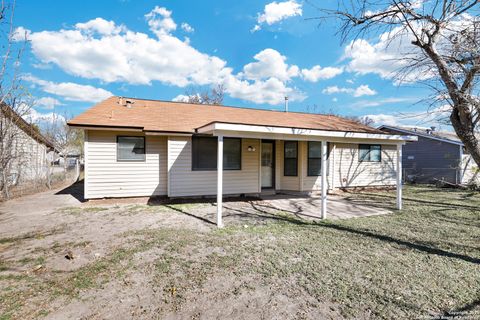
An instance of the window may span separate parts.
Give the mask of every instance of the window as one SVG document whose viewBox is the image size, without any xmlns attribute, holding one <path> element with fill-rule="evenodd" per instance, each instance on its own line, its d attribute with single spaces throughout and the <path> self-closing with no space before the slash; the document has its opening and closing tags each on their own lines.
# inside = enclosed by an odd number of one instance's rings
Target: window
<svg viewBox="0 0 480 320">
<path fill-rule="evenodd" d="M 382 146 L 378 145 L 361 144 L 360 146 L 359 144 L 359 161 L 362 162 L 381 162 L 381 147 Z"/>
<path fill-rule="evenodd" d="M 235 138 L 224 138 L 223 155 L 223 168 L 226 170 L 241 170 L 241 139 Z"/>
<path fill-rule="evenodd" d="M 308 162 L 307 166 L 308 176 L 320 176 L 321 174 L 321 142 L 308 142 Z"/>
<path fill-rule="evenodd" d="M 298 166 L 298 142 L 296 141 L 285 141 L 284 144 L 284 176 L 297 176 Z"/>
<path fill-rule="evenodd" d="M 135 136 L 117 136 L 117 161 L 145 161 L 145 137 Z"/>
<path fill-rule="evenodd" d="M 218 139 L 215 137 L 210 137 L 194 136 L 192 139 L 192 170 L 197 171 L 217 170 L 217 153 Z M 241 170 L 241 139 L 237 138 L 224 138 L 223 155 L 223 164 L 224 170 Z"/>
</svg>

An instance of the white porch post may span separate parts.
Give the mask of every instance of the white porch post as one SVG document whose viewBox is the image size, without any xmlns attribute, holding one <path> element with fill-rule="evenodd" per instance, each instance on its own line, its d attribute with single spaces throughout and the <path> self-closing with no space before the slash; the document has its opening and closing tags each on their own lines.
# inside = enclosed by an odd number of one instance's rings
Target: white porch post
<svg viewBox="0 0 480 320">
<path fill-rule="evenodd" d="M 402 210 L 402 144 L 398 144 L 397 147 L 397 170 L 396 180 L 397 187 L 396 185 L 397 197 L 397 208 L 398 210 Z"/>
<path fill-rule="evenodd" d="M 217 227 L 221 228 L 223 227 L 222 216 L 222 209 L 223 187 L 223 137 L 221 134 L 219 137 L 218 135 L 217 168 Z"/>
<path fill-rule="evenodd" d="M 321 142 L 321 216 L 324 220 L 327 216 L 327 160 L 327 142 L 323 140 Z"/>
</svg>

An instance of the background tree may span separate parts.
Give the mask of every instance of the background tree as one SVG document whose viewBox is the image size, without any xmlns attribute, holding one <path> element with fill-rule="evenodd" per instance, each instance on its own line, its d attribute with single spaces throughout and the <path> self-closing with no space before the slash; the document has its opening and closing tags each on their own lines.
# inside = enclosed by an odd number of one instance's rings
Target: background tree
<svg viewBox="0 0 480 320">
<path fill-rule="evenodd" d="M 185 102 L 197 104 L 221 105 L 222 106 L 225 94 L 225 87 L 221 84 L 206 90 L 197 90 L 194 88 L 190 88 L 185 92 L 186 98 L 184 101 Z"/>
<path fill-rule="evenodd" d="M 380 35 L 390 43 L 401 43 L 402 51 L 399 50 L 396 65 L 400 66 L 395 75 L 396 81 L 420 81 L 432 90 L 431 105 L 442 108 L 449 106 L 449 120 L 455 131 L 476 163 L 480 168 L 480 144 L 478 135 L 480 118 L 479 80 L 480 70 L 480 37 L 479 0 L 418 0 L 414 1 L 394 0 L 351 0 L 340 2 L 336 10 L 319 8 L 323 14 L 317 19 L 336 18 L 341 24 L 338 32 L 343 42 L 370 35 Z"/>
<path fill-rule="evenodd" d="M 21 173 L 19 168 L 23 168 L 22 163 L 25 159 L 26 150 L 23 145 L 24 140 L 24 134 L 21 128 L 25 123 L 22 117 L 28 114 L 31 104 L 31 97 L 28 92 L 22 85 L 19 73 L 20 60 L 26 43 L 26 34 L 19 34 L 15 30 L 14 23 L 15 1 L 0 1 L 0 46 L 1 50 L 0 81 L 0 190 L 5 198 L 9 198 L 9 186 L 16 181 Z"/>
<path fill-rule="evenodd" d="M 83 155 L 83 151 L 84 131 L 71 127 L 67 125 L 67 120 L 69 117 L 55 113 L 54 112 L 49 120 L 42 123 L 42 130 L 45 135 L 55 146 L 63 159 L 65 172 L 67 169 L 67 155 Z"/>
</svg>

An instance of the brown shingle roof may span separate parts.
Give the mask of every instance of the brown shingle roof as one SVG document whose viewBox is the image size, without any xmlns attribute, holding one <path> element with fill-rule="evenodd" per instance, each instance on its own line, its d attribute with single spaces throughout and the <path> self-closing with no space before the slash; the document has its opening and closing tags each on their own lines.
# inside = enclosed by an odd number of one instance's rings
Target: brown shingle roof
<svg viewBox="0 0 480 320">
<path fill-rule="evenodd" d="M 194 133 L 196 129 L 213 122 L 222 122 L 240 124 L 287 127 L 320 130 L 373 133 L 383 133 L 378 130 L 338 116 L 301 113 L 272 111 L 222 106 L 190 104 L 185 103 L 129 98 L 123 99 L 132 101 L 133 105 L 129 108 L 119 104 L 119 97 L 110 97 L 69 121 L 69 125 L 78 126 L 99 126 L 140 128 L 146 131 L 181 132 Z"/>
</svg>

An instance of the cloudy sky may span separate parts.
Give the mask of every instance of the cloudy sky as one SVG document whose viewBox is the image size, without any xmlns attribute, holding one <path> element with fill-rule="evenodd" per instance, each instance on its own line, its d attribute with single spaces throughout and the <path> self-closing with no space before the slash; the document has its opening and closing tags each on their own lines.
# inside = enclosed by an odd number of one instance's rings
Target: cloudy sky
<svg viewBox="0 0 480 320">
<path fill-rule="evenodd" d="M 336 32 L 339 25 L 333 20 L 318 24 L 318 20 L 311 20 L 320 14 L 311 4 L 298 0 L 272 2 L 257 0 L 230 1 L 210 0 L 196 1 L 178 0 L 150 1 L 116 0 L 91 1 L 17 0 L 16 22 L 18 37 L 26 33 L 30 44 L 22 64 L 23 79 L 36 99 L 36 116 L 55 112 L 72 116 L 80 113 L 99 101 L 112 95 L 165 100 L 180 100 L 187 90 L 200 90 L 222 83 L 226 90 L 225 105 L 280 110 L 283 106 L 285 95 L 289 96 L 290 110 L 308 112 L 332 112 L 342 115 L 371 117 L 378 124 L 405 124 L 423 126 L 431 125 L 431 117 L 424 116 L 428 107 L 416 103 L 427 96 L 429 92 L 414 83 L 398 86 L 391 77 L 398 66 L 394 62 L 401 50 L 400 46 L 387 47 L 379 35 L 342 44 Z M 328 0 L 311 1 L 325 7 L 334 6 L 336 1 Z"/>
</svg>

